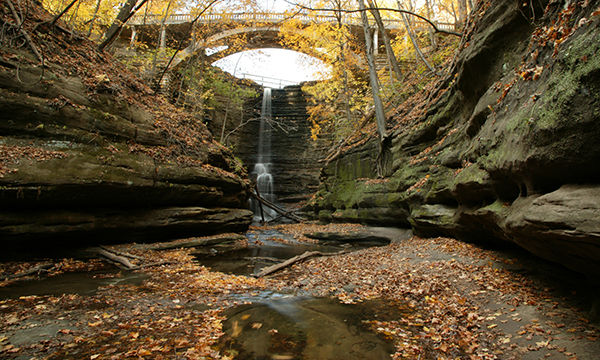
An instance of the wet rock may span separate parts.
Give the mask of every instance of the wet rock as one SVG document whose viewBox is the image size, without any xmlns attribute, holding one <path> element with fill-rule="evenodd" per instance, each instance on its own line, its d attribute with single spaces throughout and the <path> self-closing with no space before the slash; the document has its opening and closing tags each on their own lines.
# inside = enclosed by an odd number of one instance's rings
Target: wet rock
<svg viewBox="0 0 600 360">
<path fill-rule="evenodd" d="M 384 227 L 368 227 L 363 230 L 348 232 L 316 232 L 303 234 L 307 237 L 318 240 L 325 241 L 345 242 L 349 243 L 360 242 L 370 242 L 385 243 L 398 242 L 410 238 L 413 232 L 409 229 L 404 229 Z"/>
</svg>

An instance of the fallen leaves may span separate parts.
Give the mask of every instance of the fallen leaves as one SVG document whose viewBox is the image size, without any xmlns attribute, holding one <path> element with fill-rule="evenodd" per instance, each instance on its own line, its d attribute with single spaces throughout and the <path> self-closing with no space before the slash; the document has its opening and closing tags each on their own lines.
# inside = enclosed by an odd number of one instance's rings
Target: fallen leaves
<svg viewBox="0 0 600 360">
<path fill-rule="evenodd" d="M 61 159 L 66 158 L 69 154 L 59 151 L 52 151 L 32 146 L 0 145 L 0 177 L 2 177 L 8 173 L 13 173 L 18 170 L 15 168 L 9 168 L 10 165 L 18 165 L 22 160 L 39 161 L 45 161 L 53 159 Z"/>
</svg>

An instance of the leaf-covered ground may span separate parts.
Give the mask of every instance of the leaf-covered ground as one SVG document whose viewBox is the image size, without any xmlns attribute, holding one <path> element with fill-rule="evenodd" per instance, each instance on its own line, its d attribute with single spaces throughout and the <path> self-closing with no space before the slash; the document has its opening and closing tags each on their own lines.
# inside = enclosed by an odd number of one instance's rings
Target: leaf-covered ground
<svg viewBox="0 0 600 360">
<path fill-rule="evenodd" d="M 595 359 L 600 350 L 598 326 L 589 320 L 590 303 L 577 275 L 511 250 L 488 250 L 447 238 L 422 239 L 415 237 L 386 246 L 366 249 L 344 255 L 316 258 L 292 266 L 264 280 L 214 272 L 196 263 L 188 250 L 153 251 L 131 245 L 118 248 L 144 258 L 131 260 L 140 264 L 165 264 L 136 270 L 149 276 L 139 285 L 113 285 L 100 288 L 95 295 L 30 296 L 0 300 L 0 357 L 31 359 L 210 359 L 227 358 L 214 346 L 222 335 L 223 310 L 242 302 L 236 294 L 247 295 L 265 290 L 300 291 L 318 296 L 332 296 L 347 304 L 374 298 L 388 299 L 391 304 L 403 303 L 413 310 L 412 314 L 392 321 L 371 320 L 366 323 L 372 330 L 395 342 L 397 359 Z M 279 231 L 292 233 L 299 239 L 304 232 L 353 230 L 349 226 L 286 225 L 277 227 Z M 86 271 L 103 268 L 96 260 L 87 261 L 63 260 L 52 275 L 59 276 L 61 271 Z M 19 272 L 38 263 L 11 263 L 2 264 L 2 272 Z"/>
</svg>

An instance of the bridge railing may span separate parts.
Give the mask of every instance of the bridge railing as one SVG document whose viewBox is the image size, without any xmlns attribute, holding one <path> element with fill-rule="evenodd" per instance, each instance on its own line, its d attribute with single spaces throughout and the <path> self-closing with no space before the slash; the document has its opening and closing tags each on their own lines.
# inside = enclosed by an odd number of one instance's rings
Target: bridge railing
<svg viewBox="0 0 600 360">
<path fill-rule="evenodd" d="M 258 75 L 247 73 L 243 73 L 240 77 L 244 79 L 248 79 L 260 84 L 261 85 L 267 87 L 278 88 L 282 88 L 289 85 L 297 85 L 302 81 L 294 81 L 260 75 Z"/>
<path fill-rule="evenodd" d="M 201 15 L 196 22 L 204 24 L 229 21 L 241 23 L 251 22 L 276 23 L 292 18 L 305 23 L 315 22 L 324 23 L 337 21 L 335 17 L 330 15 L 315 15 L 297 14 L 292 17 L 289 13 L 282 13 L 254 12 L 252 13 L 209 13 Z M 163 20 L 163 15 L 134 15 L 128 22 L 129 25 L 151 25 L 160 24 Z M 195 16 L 191 14 L 171 14 L 165 20 L 165 24 L 179 24 L 192 22 Z M 402 20 L 392 18 L 382 19 L 387 28 L 393 29 L 403 27 Z M 357 25 L 362 25 L 361 18 L 357 16 L 344 17 L 344 24 Z M 454 30 L 454 24 L 450 23 L 436 23 L 437 27 L 443 30 Z M 416 20 L 412 22 L 414 28 L 426 28 L 429 26 L 426 21 Z"/>
</svg>

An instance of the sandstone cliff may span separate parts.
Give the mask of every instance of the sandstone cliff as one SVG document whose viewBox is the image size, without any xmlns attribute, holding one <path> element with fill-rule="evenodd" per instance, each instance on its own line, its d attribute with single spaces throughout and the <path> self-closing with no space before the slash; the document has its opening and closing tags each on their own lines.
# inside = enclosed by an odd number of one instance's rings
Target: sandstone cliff
<svg viewBox="0 0 600 360">
<path fill-rule="evenodd" d="M 145 240 L 186 236 L 246 229 L 251 219 L 251 212 L 247 210 L 247 187 L 245 171 L 229 150 L 219 145 L 201 122 L 169 104 L 108 55 L 96 52 L 92 43 L 72 36 L 58 29 L 33 28 L 36 22 L 49 18 L 41 9 L 34 7 L 25 27 L 44 56 L 44 68 L 16 33 L 10 31 L 12 20 L 9 11 L 4 11 L 6 45 L 0 51 L 0 239 L 17 243 L 22 239 L 72 239 L 82 242 L 91 238 Z"/>
<path fill-rule="evenodd" d="M 411 226 L 418 234 L 431 236 L 446 235 L 468 240 L 512 242 L 540 256 L 588 274 L 600 274 L 600 86 L 600 20 L 597 1 L 544 1 L 533 4 L 510 1 L 484 1 L 479 3 L 453 72 L 443 87 L 430 95 L 436 99 L 423 114 L 405 113 L 393 119 L 397 124 L 391 146 L 393 157 L 392 175 L 382 179 L 375 179 L 374 167 L 377 150 L 375 139 L 333 160 L 323 171 L 321 189 L 311 206 L 317 216 L 325 220 L 344 220 Z"/>
</svg>

